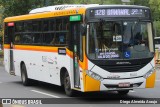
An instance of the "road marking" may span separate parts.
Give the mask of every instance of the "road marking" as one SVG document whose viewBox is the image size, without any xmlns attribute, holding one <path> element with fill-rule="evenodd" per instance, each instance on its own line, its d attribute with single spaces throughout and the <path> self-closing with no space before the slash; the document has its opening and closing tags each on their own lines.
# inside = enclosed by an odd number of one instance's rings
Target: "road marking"
<svg viewBox="0 0 160 107">
<path fill-rule="evenodd" d="M 128 92 L 136 92 L 132 90 L 131 90 Z"/>
<path fill-rule="evenodd" d="M 18 105 L 13 105 L 10 107 L 24 107 L 26 106 Z"/>
<path fill-rule="evenodd" d="M 32 90 L 30 91 L 34 92 L 45 95 L 56 98 L 61 98 L 58 96 L 46 93 L 40 91 L 34 90 Z"/>
</svg>

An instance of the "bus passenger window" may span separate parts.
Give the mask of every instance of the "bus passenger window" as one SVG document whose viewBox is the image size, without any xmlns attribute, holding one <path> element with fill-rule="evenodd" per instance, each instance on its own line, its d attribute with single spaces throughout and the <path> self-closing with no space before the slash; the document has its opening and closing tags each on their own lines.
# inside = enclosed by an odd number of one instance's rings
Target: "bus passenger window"
<svg viewBox="0 0 160 107">
<path fill-rule="evenodd" d="M 48 31 L 49 29 L 49 21 L 47 20 L 46 19 L 43 23 L 43 31 Z"/>
<path fill-rule="evenodd" d="M 22 38 L 21 42 L 24 44 L 29 44 L 33 43 L 32 35 L 30 34 L 25 34 L 21 36 L 23 37 Z"/>
<path fill-rule="evenodd" d="M 15 44 L 20 43 L 20 34 L 16 34 L 18 35 L 15 35 Z"/>
<path fill-rule="evenodd" d="M 41 34 L 34 34 L 33 39 L 33 43 L 36 44 L 41 44 L 42 43 L 42 39 Z"/>
<path fill-rule="evenodd" d="M 31 32 L 32 30 L 32 22 L 28 21 L 30 22 L 24 22 L 24 32 Z"/>
<path fill-rule="evenodd" d="M 57 34 L 56 33 L 55 38 L 54 44 L 57 45 L 61 44 L 59 42 L 59 35 Z"/>
<path fill-rule="evenodd" d="M 54 45 L 54 33 L 45 33 L 43 36 L 43 44 L 48 45 Z"/>
<path fill-rule="evenodd" d="M 33 21 L 32 25 L 33 27 L 33 32 L 36 32 L 41 31 L 41 21 Z"/>
<path fill-rule="evenodd" d="M 68 30 L 69 28 L 69 26 L 68 19 L 69 21 L 68 16 L 67 18 L 63 19 L 63 23 L 62 30 Z"/>
<path fill-rule="evenodd" d="M 66 23 L 65 30 L 67 30 L 68 32 L 69 28 L 69 23 Z"/>
<path fill-rule="evenodd" d="M 53 45 L 55 44 L 55 37 L 53 33 L 51 36 L 51 39 L 50 44 Z"/>
<path fill-rule="evenodd" d="M 16 23 L 15 32 L 23 32 L 24 28 L 24 24 L 22 22 L 18 22 Z"/>
<path fill-rule="evenodd" d="M 52 31 L 55 31 L 56 27 L 55 24 L 55 20 L 51 20 L 50 23 L 50 29 L 48 30 Z"/>
<path fill-rule="evenodd" d="M 60 44 L 65 44 L 65 35 L 64 34 L 60 34 L 59 39 Z"/>
<path fill-rule="evenodd" d="M 62 19 L 56 19 L 56 31 L 61 31 L 62 29 Z"/>
</svg>

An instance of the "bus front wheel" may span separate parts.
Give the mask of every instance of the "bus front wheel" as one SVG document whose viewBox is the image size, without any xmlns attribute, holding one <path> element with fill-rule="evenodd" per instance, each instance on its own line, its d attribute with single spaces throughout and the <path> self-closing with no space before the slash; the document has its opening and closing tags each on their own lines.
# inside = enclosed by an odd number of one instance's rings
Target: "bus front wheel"
<svg viewBox="0 0 160 107">
<path fill-rule="evenodd" d="M 74 92 L 75 94 L 74 90 L 71 89 L 71 85 L 70 78 L 68 72 L 65 72 L 64 79 L 64 88 L 66 95 L 71 97 L 74 96 Z"/>
<path fill-rule="evenodd" d="M 21 79 L 24 86 L 30 85 L 29 84 L 30 80 L 28 79 L 27 72 L 25 64 L 22 64 L 21 69 Z"/>
</svg>

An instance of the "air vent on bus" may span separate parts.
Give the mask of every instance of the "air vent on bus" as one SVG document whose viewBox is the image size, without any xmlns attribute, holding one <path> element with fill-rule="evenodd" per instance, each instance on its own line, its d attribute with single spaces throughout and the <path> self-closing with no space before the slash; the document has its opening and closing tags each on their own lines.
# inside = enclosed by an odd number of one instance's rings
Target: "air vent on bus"
<svg viewBox="0 0 160 107">
<path fill-rule="evenodd" d="M 141 64 L 139 65 L 128 65 L 122 66 L 124 65 L 120 66 L 101 66 L 103 65 L 99 66 L 99 67 L 110 72 L 116 72 L 114 73 L 118 72 L 116 73 L 121 72 L 132 72 L 137 71 L 144 67 L 146 64 Z"/>
</svg>

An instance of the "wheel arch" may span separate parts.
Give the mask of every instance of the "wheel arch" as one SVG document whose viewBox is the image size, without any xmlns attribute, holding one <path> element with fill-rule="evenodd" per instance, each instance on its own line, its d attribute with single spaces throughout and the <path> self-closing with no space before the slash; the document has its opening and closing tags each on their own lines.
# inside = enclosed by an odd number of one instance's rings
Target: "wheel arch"
<svg viewBox="0 0 160 107">
<path fill-rule="evenodd" d="M 22 65 L 25 64 L 24 61 L 21 61 L 20 66 L 20 72 L 22 72 Z"/>
<path fill-rule="evenodd" d="M 60 70 L 60 85 L 63 86 L 64 84 L 64 80 L 63 82 L 65 74 L 67 71 L 69 75 L 69 73 L 68 70 L 64 67 L 63 66 Z"/>
</svg>

